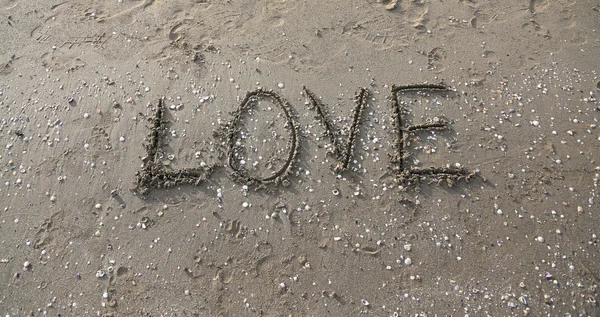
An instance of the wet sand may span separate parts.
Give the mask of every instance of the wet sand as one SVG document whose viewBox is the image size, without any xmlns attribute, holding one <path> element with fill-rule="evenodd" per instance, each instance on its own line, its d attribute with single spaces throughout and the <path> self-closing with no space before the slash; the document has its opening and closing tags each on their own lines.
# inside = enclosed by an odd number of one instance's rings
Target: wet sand
<svg viewBox="0 0 600 317">
<path fill-rule="evenodd" d="M 598 316 L 600 266 L 598 189 L 600 162 L 599 104 L 600 6 L 596 1 L 479 1 L 475 0 L 349 1 L 163 1 L 48 1 L 0 0 L 0 201 L 0 312 L 4 316 L 323 316 Z"/>
</svg>

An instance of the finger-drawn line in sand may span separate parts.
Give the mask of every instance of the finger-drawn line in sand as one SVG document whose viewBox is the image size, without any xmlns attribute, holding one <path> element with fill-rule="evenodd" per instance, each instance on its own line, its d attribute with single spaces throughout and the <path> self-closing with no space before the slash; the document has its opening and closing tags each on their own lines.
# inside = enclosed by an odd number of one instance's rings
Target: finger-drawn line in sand
<svg viewBox="0 0 600 317">
<path fill-rule="evenodd" d="M 347 140 L 345 145 L 340 143 L 339 138 L 334 131 L 340 129 L 336 129 L 329 118 L 323 104 L 316 98 L 314 94 L 305 87 L 303 87 L 305 95 L 309 100 L 311 108 L 316 110 L 318 116 L 321 121 L 332 144 L 332 148 L 331 152 L 336 156 L 338 162 L 334 169 L 337 174 L 347 169 L 349 163 L 353 155 L 356 139 L 359 131 L 359 127 L 364 109 L 367 103 L 368 93 L 366 88 L 361 88 L 355 97 L 355 101 L 356 105 L 353 111 L 353 119 Z"/>
<path fill-rule="evenodd" d="M 391 105 L 396 139 L 394 145 L 397 153 L 391 156 L 391 162 L 395 165 L 393 169 L 397 174 L 397 179 L 402 182 L 408 180 L 417 180 L 423 176 L 430 176 L 446 180 L 449 186 L 453 185 L 455 180 L 464 179 L 468 181 L 476 174 L 470 173 L 465 169 L 461 167 L 432 167 L 426 168 L 412 167 L 408 167 L 405 160 L 409 155 L 407 149 L 409 145 L 409 136 L 414 133 L 419 131 L 436 130 L 445 130 L 449 128 L 449 123 L 442 119 L 432 120 L 426 123 L 413 125 L 405 125 L 403 121 L 403 115 L 406 111 L 403 103 L 399 101 L 398 94 L 409 91 L 427 91 L 435 93 L 452 91 L 448 87 L 438 84 L 416 84 L 418 85 L 392 86 Z"/>
<path fill-rule="evenodd" d="M 142 158 L 143 164 L 142 170 L 137 173 L 137 190 L 141 195 L 145 195 L 151 188 L 170 188 L 182 184 L 187 184 L 198 185 L 208 178 L 213 170 L 213 166 L 209 166 L 204 168 L 186 168 L 174 171 L 167 170 L 161 160 L 165 156 L 161 149 L 164 142 L 165 126 L 164 112 L 165 112 L 163 99 L 160 99 L 157 106 L 155 113 L 151 120 L 153 126 L 148 136 L 149 143 L 145 145 L 147 156 Z"/>
<path fill-rule="evenodd" d="M 296 161 L 300 143 L 299 124 L 295 117 L 293 107 L 280 95 L 270 90 L 258 89 L 247 93 L 233 114 L 233 118 L 213 134 L 225 140 L 227 166 L 230 170 L 230 176 L 236 181 L 244 184 L 262 187 L 270 183 L 277 185 L 289 186 L 288 178 Z M 262 98 L 271 99 L 283 112 L 286 120 L 285 127 L 290 130 L 287 157 L 280 168 L 267 176 L 251 176 L 241 162 L 246 153 L 240 141 L 244 113 L 249 113 Z M 412 91 L 417 92 L 427 91 L 433 93 L 452 91 L 443 85 L 425 84 L 403 86 L 392 86 L 391 107 L 396 139 L 394 145 L 396 153 L 391 155 L 391 162 L 398 181 L 416 181 L 425 176 L 430 176 L 437 180 L 446 180 L 449 186 L 453 186 L 454 182 L 463 179 L 467 181 L 476 175 L 461 167 L 408 167 L 405 161 L 408 156 L 409 136 L 420 131 L 445 130 L 449 128 L 449 123 L 443 119 L 434 119 L 422 124 L 404 125 L 403 115 L 406 111 L 404 103 L 399 100 L 399 94 Z M 165 155 L 162 151 L 166 129 L 164 100 L 160 99 L 151 121 L 152 127 L 145 146 L 147 155 L 142 158 L 143 163 L 141 171 L 136 172 L 137 184 L 135 191 L 143 196 L 152 188 L 169 188 L 182 184 L 199 185 L 209 178 L 215 167 L 221 167 L 225 165 L 215 165 L 198 168 L 185 168 L 171 171 L 162 161 Z M 304 86 L 304 93 L 310 104 L 311 108 L 315 110 L 332 144 L 331 152 L 336 156 L 337 162 L 333 169 L 337 174 L 346 170 L 352 157 L 362 118 L 369 94 L 367 88 L 360 88 L 355 97 L 356 106 L 353 111 L 352 122 L 345 144 L 341 140 L 341 133 L 334 133 L 335 127 L 328 117 L 325 106 Z"/>
<path fill-rule="evenodd" d="M 224 125 L 227 151 L 227 166 L 232 170 L 231 177 L 237 181 L 249 185 L 263 185 L 271 183 L 289 185 L 287 177 L 291 172 L 298 153 L 299 145 L 299 125 L 294 117 L 291 105 L 282 97 L 273 91 L 259 89 L 248 93 L 237 109 L 233 114 L 233 119 Z M 290 137 L 288 141 L 288 153 L 287 158 L 281 168 L 268 176 L 262 177 L 255 177 L 250 175 L 240 162 L 244 154 L 243 149 L 238 145 L 239 133 L 243 113 L 253 108 L 259 98 L 270 98 L 283 110 L 286 120 L 286 125 L 290 130 Z M 137 173 L 137 191 L 143 196 L 152 188 L 170 188 L 182 184 L 199 185 L 209 177 L 216 166 L 210 166 L 203 168 L 186 168 L 172 171 L 167 169 L 161 160 L 165 156 L 161 150 L 164 140 L 165 128 L 164 114 L 165 110 L 162 98 L 159 102 L 152 121 L 153 126 L 148 137 L 149 142 L 146 146 L 147 156 L 142 159 L 144 163 L 142 170 Z"/>
<path fill-rule="evenodd" d="M 240 182 L 248 185 L 274 183 L 285 185 L 290 184 L 286 179 L 291 172 L 295 159 L 298 155 L 299 143 L 299 126 L 293 115 L 292 108 L 289 103 L 275 92 L 261 89 L 259 89 L 248 93 L 238 108 L 233 114 L 234 118 L 228 125 L 227 138 L 227 164 L 233 171 L 231 176 Z M 243 149 L 236 145 L 238 140 L 238 129 L 242 120 L 242 113 L 248 111 L 255 105 L 258 98 L 270 98 L 283 110 L 285 117 L 287 126 L 290 130 L 290 137 L 288 143 L 289 150 L 286 161 L 281 168 L 269 176 L 263 177 L 254 177 L 249 175 L 247 170 L 239 163 L 243 155 Z"/>
</svg>

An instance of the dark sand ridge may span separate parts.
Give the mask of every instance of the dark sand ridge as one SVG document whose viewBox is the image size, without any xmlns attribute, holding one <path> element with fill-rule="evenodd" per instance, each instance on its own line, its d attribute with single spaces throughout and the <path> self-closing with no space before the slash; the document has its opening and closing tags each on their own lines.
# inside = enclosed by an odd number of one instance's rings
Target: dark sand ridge
<svg viewBox="0 0 600 317">
<path fill-rule="evenodd" d="M 0 181 L 0 312 L 5 316 L 99 316 L 240 316 L 260 314 L 271 316 L 349 316 L 367 313 L 377 316 L 487 316 L 598 315 L 599 246 L 598 181 L 600 173 L 598 75 L 600 5 L 595 1 L 354 1 L 121 1 L 30 2 L 22 0 L 0 0 Z M 180 184 L 170 189 L 152 188 L 143 197 L 135 191 L 158 102 L 162 97 L 165 106 L 163 143 L 156 158 L 165 172 L 213 170 L 197 186 Z M 402 169 L 437 167 L 479 173 L 470 179 L 398 177 L 398 129 L 403 131 Z M 260 88 L 270 91 L 289 103 L 297 128 L 298 143 L 290 142 L 291 126 L 277 99 L 259 95 L 249 111 L 241 111 L 238 129 L 226 130 L 247 94 Z M 403 110 L 401 127 L 395 127 L 393 87 L 423 83 L 449 86 L 451 92 L 416 90 L 397 95 Z M 333 172 L 342 156 L 324 127 L 330 123 L 339 148 L 346 147 L 354 125 L 358 127 L 346 171 Z M 298 149 L 286 178 L 263 186 L 243 186 L 248 177 L 263 180 L 287 165 L 288 152 Z M 363 86 L 368 94 L 357 125 L 355 98 Z M 227 156 L 234 147 L 233 167 L 246 170 L 244 178 L 232 178 Z M 319 115 L 303 87 L 307 88 L 327 113 L 328 124 Z M 409 128 L 442 124 L 438 130 Z M 223 138 L 223 130 L 234 134 L 237 138 Z"/>
</svg>

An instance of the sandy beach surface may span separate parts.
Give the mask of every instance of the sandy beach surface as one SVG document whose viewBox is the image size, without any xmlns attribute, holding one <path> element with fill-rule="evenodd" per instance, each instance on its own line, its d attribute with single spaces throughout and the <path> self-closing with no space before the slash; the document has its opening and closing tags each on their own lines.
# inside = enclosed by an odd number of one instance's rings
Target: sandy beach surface
<svg viewBox="0 0 600 317">
<path fill-rule="evenodd" d="M 600 199 L 597 187 L 600 180 L 600 3 L 596 0 L 380 0 L 328 1 L 302 0 L 0 0 L 0 316 L 599 316 L 600 248 Z"/>
</svg>

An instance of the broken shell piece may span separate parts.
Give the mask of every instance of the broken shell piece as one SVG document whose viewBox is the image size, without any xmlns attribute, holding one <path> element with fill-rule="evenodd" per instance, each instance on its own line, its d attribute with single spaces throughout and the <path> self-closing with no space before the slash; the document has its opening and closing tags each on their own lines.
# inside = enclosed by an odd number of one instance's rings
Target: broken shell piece
<svg viewBox="0 0 600 317">
<path fill-rule="evenodd" d="M 332 192 L 334 196 L 338 196 L 339 194 L 339 190 L 337 189 L 333 189 Z"/>
<path fill-rule="evenodd" d="M 369 306 L 370 304 L 367 300 L 363 299 L 361 299 L 361 304 L 364 306 Z"/>
</svg>

